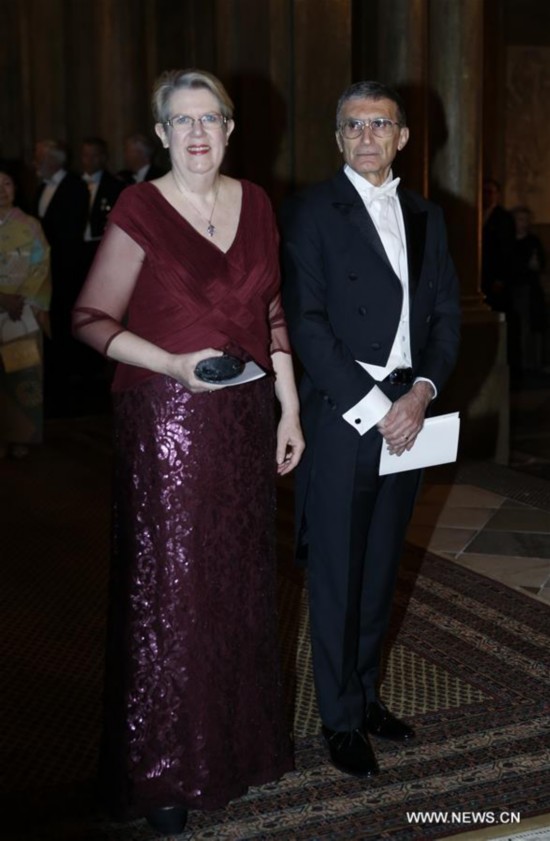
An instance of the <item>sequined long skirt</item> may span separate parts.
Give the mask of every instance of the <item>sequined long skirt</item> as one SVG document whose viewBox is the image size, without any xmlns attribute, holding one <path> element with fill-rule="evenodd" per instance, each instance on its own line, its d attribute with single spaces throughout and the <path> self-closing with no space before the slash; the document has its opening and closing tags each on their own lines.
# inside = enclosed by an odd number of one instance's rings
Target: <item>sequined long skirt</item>
<svg viewBox="0 0 550 841">
<path fill-rule="evenodd" d="M 122 819 L 140 816 L 157 807 L 178 804 L 191 808 L 216 809 L 246 792 L 248 786 L 273 781 L 292 768 L 290 741 L 283 707 L 278 654 L 274 553 L 275 461 L 273 385 L 269 378 L 212 393 L 192 394 L 170 378 L 156 377 L 115 397 L 116 468 L 113 566 L 107 648 L 106 715 L 100 772 L 103 796 L 113 816 Z"/>
</svg>

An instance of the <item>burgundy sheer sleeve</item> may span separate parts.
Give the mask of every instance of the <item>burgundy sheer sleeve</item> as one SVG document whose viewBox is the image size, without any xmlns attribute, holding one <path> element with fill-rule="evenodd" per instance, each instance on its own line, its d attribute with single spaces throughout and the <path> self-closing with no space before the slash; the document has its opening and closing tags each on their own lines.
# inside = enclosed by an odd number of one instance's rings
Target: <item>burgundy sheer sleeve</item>
<svg viewBox="0 0 550 841">
<path fill-rule="evenodd" d="M 101 353 L 106 354 L 111 341 L 120 333 L 125 330 L 123 320 L 138 277 L 142 267 L 144 256 L 144 250 L 117 225 L 111 223 L 104 236 L 91 269 L 73 310 L 73 332 L 76 338 L 88 344 Z"/>
<path fill-rule="evenodd" d="M 270 332 L 271 336 L 270 341 L 270 354 L 278 352 L 291 353 L 291 348 L 281 298 L 280 292 L 278 292 L 269 305 L 269 316 Z"/>
</svg>

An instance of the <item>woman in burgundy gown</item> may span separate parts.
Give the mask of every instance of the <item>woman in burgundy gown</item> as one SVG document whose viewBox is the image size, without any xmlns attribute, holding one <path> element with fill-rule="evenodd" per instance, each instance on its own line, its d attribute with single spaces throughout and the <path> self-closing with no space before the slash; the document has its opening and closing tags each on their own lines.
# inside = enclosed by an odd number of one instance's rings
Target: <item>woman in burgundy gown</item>
<svg viewBox="0 0 550 841">
<path fill-rule="evenodd" d="M 275 780 L 293 766 L 283 707 L 277 649 L 274 541 L 275 477 L 295 468 L 303 449 L 289 345 L 280 302 L 277 235 L 271 205 L 260 187 L 222 175 L 219 170 L 233 126 L 232 104 L 219 80 L 204 71 L 170 71 L 155 83 L 154 102 L 157 134 L 170 153 L 173 169 L 160 179 L 128 188 L 119 197 L 97 256 L 74 311 L 75 335 L 118 362 L 113 387 L 117 469 L 115 485 L 114 557 L 107 659 L 106 716 L 101 776 L 111 813 L 120 819 L 144 816 L 160 831 L 182 831 L 188 808 L 214 809 L 245 793 L 248 786 Z M 193 373 L 199 360 L 221 356 L 224 350 L 258 366 L 259 378 L 235 386 L 206 384 Z M 274 392 L 280 403 L 280 421 L 275 429 Z"/>
</svg>

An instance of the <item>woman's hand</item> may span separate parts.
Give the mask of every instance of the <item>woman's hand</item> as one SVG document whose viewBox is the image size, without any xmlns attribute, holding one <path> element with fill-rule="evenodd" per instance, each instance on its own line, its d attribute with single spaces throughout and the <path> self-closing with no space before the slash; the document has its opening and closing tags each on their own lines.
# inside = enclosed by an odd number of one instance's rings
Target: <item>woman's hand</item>
<svg viewBox="0 0 550 841">
<path fill-rule="evenodd" d="M 224 385 L 207 383 L 196 377 L 194 373 L 195 368 L 199 361 L 209 358 L 223 356 L 223 351 L 212 348 L 206 348 L 195 352 L 179 354 L 169 352 L 127 330 L 124 330 L 113 338 L 108 347 L 107 354 L 108 358 L 127 364 L 139 366 L 153 372 L 172 377 L 193 393 L 204 393 L 226 387 Z"/>
<path fill-rule="evenodd" d="M 281 416 L 277 431 L 277 448 L 276 452 L 277 474 L 282 475 L 290 473 L 298 464 L 305 448 L 305 444 L 299 420 L 299 402 L 295 384 L 292 359 L 289 353 L 282 352 L 274 352 L 271 357 L 275 374 L 275 392 L 281 406 Z"/>
<path fill-rule="evenodd" d="M 277 430 L 277 448 L 276 452 L 277 472 L 280 476 L 290 473 L 298 464 L 305 448 L 305 444 L 297 413 L 283 413 L 279 422 Z"/>
<path fill-rule="evenodd" d="M 0 308 L 8 312 L 10 320 L 17 321 L 21 319 L 24 304 L 25 300 L 23 296 L 16 294 L 0 293 Z"/>
<path fill-rule="evenodd" d="M 196 366 L 201 360 L 216 357 L 223 356 L 223 351 L 212 348 L 208 348 L 200 351 L 184 354 L 171 354 L 169 358 L 167 374 L 175 379 L 190 391 L 194 393 L 201 393 L 214 391 L 226 387 L 222 384 L 208 383 L 196 377 L 194 371 Z"/>
</svg>

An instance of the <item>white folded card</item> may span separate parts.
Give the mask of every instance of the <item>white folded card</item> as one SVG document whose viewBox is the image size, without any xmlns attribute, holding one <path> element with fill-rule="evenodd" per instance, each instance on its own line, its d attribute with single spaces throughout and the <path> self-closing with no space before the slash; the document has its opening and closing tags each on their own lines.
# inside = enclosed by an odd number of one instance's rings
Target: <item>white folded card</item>
<svg viewBox="0 0 550 841">
<path fill-rule="evenodd" d="M 379 471 L 379 475 L 383 475 L 452 462 L 456 461 L 457 455 L 460 424 L 459 412 L 427 418 L 411 450 L 405 450 L 402 455 L 390 454 L 384 441 L 382 446 Z"/>
<path fill-rule="evenodd" d="M 229 380 L 215 384 L 214 389 L 221 387 L 219 386 L 227 387 L 239 385 L 258 379 L 266 375 L 265 371 L 253 361 L 250 361 L 245 364 L 245 367 L 241 374 Z"/>
</svg>

